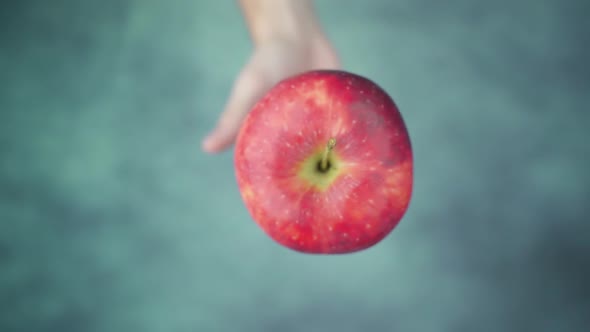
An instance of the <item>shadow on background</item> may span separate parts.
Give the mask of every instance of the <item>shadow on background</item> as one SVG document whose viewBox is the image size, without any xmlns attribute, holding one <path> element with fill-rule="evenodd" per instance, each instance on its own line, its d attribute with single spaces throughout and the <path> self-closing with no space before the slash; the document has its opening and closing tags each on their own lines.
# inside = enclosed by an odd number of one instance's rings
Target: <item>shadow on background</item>
<svg viewBox="0 0 590 332">
<path fill-rule="evenodd" d="M 17 1 L 0 9 L 0 307 L 0 331 L 476 331 L 582 331 L 590 325 L 588 253 L 590 248 L 588 110 L 589 51 L 586 40 L 588 1 L 471 1 L 465 0 L 317 1 L 323 24 L 340 53 L 346 69 L 371 78 L 392 94 L 406 119 L 415 151 L 416 186 L 410 210 L 396 230 L 378 246 L 354 255 L 327 257 L 300 255 L 276 245 L 254 225 L 241 202 L 234 179 L 231 153 L 213 157 L 199 152 L 200 139 L 215 122 L 234 77 L 246 59 L 251 47 L 238 10 L 233 1 Z"/>
</svg>

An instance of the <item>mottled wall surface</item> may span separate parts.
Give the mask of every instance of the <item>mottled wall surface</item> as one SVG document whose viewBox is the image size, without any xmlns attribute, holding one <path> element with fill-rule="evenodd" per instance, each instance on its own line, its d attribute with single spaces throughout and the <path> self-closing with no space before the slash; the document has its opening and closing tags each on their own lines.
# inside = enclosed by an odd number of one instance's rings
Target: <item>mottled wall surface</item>
<svg viewBox="0 0 590 332">
<path fill-rule="evenodd" d="M 508 1 L 436 0 L 317 1 L 324 27 L 340 53 L 346 69 L 371 78 L 392 94 L 406 119 L 415 149 L 415 193 L 409 212 L 395 231 L 380 244 L 359 254 L 333 257 L 301 255 L 274 244 L 250 219 L 235 185 L 231 152 L 211 157 L 200 152 L 200 139 L 215 122 L 235 75 L 252 49 L 239 12 L 233 1 L 56 0 L 3 3 L 0 19 L 0 331 L 540 331 L 585 331 L 590 325 L 589 257 L 590 247 L 590 193 L 589 92 L 588 1 Z"/>
</svg>

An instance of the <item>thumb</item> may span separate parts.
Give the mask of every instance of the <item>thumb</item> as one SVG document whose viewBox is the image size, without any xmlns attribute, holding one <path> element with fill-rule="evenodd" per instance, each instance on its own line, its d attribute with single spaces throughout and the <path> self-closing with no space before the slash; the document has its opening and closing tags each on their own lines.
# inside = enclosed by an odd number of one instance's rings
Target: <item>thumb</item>
<svg viewBox="0 0 590 332">
<path fill-rule="evenodd" d="M 234 142 L 244 119 L 252 107 L 264 92 L 264 83 L 260 75 L 251 70 L 244 70 L 239 76 L 235 83 L 224 111 L 221 115 L 216 126 L 206 138 L 202 141 L 202 149 L 207 152 L 212 153 L 218 153 L 230 147 Z"/>
</svg>

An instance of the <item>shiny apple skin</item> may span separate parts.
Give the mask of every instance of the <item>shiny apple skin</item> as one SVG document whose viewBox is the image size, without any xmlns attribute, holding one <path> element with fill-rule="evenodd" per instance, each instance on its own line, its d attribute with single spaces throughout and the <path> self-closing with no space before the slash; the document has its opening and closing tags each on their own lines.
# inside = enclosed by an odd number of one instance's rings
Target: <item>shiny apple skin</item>
<svg viewBox="0 0 590 332">
<path fill-rule="evenodd" d="M 385 91 L 367 78 L 343 71 L 319 70 L 304 73 L 284 80 L 271 89 L 253 108 L 245 120 L 237 138 L 234 158 L 237 182 L 245 204 L 255 222 L 275 241 L 293 250 L 306 253 L 337 254 L 356 252 L 370 247 L 379 242 L 392 231 L 406 212 L 411 198 L 413 178 L 413 162 L 411 144 L 405 124 L 395 103 Z M 326 174 L 302 169 L 304 162 L 318 159 L 330 138 L 335 138 L 337 143 L 331 155 L 334 165 Z"/>
</svg>

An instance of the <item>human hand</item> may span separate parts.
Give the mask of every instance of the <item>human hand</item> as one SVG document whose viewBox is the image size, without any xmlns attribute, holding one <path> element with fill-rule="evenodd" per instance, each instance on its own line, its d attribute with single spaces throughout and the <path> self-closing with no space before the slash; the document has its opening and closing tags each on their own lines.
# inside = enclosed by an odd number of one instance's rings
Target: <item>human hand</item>
<svg viewBox="0 0 590 332">
<path fill-rule="evenodd" d="M 283 79 L 301 72 L 317 69 L 337 69 L 340 65 L 336 54 L 326 37 L 318 30 L 313 31 L 303 30 L 298 32 L 298 38 L 269 38 L 257 43 L 252 55 L 235 80 L 224 110 L 219 118 L 217 125 L 207 137 L 203 140 L 202 145 L 203 150 L 210 153 L 222 152 L 233 144 L 244 119 L 252 107 L 270 88 Z"/>
</svg>

